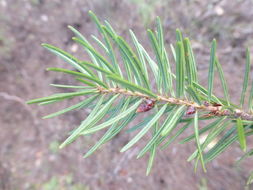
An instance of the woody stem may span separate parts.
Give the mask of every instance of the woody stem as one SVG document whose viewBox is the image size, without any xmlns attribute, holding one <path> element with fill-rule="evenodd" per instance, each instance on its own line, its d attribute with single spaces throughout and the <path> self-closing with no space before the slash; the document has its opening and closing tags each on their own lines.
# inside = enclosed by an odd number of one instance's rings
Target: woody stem
<svg viewBox="0 0 253 190">
<path fill-rule="evenodd" d="M 109 94 L 121 94 L 127 96 L 131 96 L 149 99 L 154 100 L 160 102 L 165 102 L 169 104 L 176 105 L 182 105 L 194 107 L 196 110 L 210 112 L 215 114 L 215 116 L 228 116 L 228 117 L 236 119 L 236 118 L 240 118 L 244 120 L 253 121 L 253 115 L 242 110 L 238 109 L 228 110 L 230 109 L 223 109 L 223 106 L 205 105 L 200 105 L 195 102 L 194 102 L 187 100 L 170 97 L 167 97 L 159 95 L 158 94 L 157 98 L 153 98 L 145 94 L 138 92 L 133 92 L 125 89 L 117 88 L 111 88 L 107 89 L 102 87 L 97 87 L 97 88 L 100 93 Z"/>
</svg>

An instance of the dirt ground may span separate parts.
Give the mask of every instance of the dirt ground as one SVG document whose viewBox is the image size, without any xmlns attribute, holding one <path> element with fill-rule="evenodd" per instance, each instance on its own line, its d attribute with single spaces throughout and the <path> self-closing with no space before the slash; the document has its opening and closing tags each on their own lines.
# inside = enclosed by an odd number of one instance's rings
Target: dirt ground
<svg viewBox="0 0 253 190">
<path fill-rule="evenodd" d="M 167 44 L 175 42 L 175 29 L 180 28 L 191 38 L 198 63 L 199 77 L 203 85 L 207 85 L 207 77 L 210 43 L 213 38 L 217 38 L 218 44 L 217 51 L 229 85 L 232 101 L 237 103 L 240 95 L 242 79 L 245 61 L 245 47 L 249 47 L 253 56 L 253 0 L 211 0 L 166 0 L 147 1 L 143 0 L 71 0 L 0 0 L 0 148 L 0 190 L 59 190 L 169 190 L 238 190 L 245 189 L 244 185 L 249 173 L 253 168 L 252 160 L 244 162 L 240 169 L 234 166 L 234 162 L 242 153 L 237 143 L 207 166 L 208 172 L 204 175 L 201 170 L 194 174 L 194 163 L 189 163 L 185 160 L 195 148 L 194 142 L 183 145 L 175 144 L 163 152 L 158 152 L 151 175 L 146 178 L 145 171 L 148 157 L 136 160 L 135 156 L 148 138 L 126 153 L 119 153 L 120 148 L 130 139 L 131 135 L 123 133 L 118 136 L 89 158 L 83 160 L 82 156 L 96 141 L 100 134 L 79 140 L 62 150 L 58 150 L 58 146 L 67 136 L 69 131 L 79 124 L 88 114 L 87 110 L 75 111 L 53 119 L 41 120 L 42 116 L 72 104 L 68 101 L 60 105 L 52 106 L 25 105 L 27 100 L 52 94 L 60 90 L 49 86 L 50 83 L 67 83 L 71 84 L 72 80 L 61 75 L 44 71 L 48 67 L 69 67 L 63 61 L 49 53 L 39 45 L 43 42 L 53 44 L 72 53 L 81 58 L 87 58 L 84 52 L 71 41 L 72 33 L 67 29 L 67 25 L 72 25 L 77 28 L 89 39 L 91 34 L 98 35 L 97 31 L 87 14 L 88 10 L 94 11 L 99 18 L 108 20 L 118 32 L 129 40 L 128 28 L 133 29 L 139 39 L 148 50 L 150 49 L 145 30 L 148 26 L 153 29 L 155 16 L 161 16 L 165 30 L 165 39 Z M 215 92 L 222 97 L 221 84 L 217 79 Z M 190 130 L 185 133 L 191 134 Z"/>
</svg>

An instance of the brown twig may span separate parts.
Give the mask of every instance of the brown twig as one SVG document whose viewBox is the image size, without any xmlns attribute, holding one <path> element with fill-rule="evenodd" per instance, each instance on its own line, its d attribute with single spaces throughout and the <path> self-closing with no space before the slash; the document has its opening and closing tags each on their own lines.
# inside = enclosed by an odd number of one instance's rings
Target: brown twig
<svg viewBox="0 0 253 190">
<path fill-rule="evenodd" d="M 5 92 L 0 92 L 0 98 L 4 98 L 3 99 L 16 102 L 23 106 L 30 114 L 32 117 L 35 125 L 38 125 L 39 122 L 38 121 L 36 118 L 36 116 L 33 111 L 25 102 L 26 101 L 21 98 L 17 96 L 9 94 Z"/>
<path fill-rule="evenodd" d="M 228 110 L 230 109 L 223 109 L 223 105 L 215 105 L 211 104 L 207 105 L 200 105 L 194 102 L 188 100 L 178 99 L 179 98 L 166 97 L 158 95 L 156 99 L 152 98 L 149 96 L 139 92 L 133 92 L 125 89 L 117 88 L 112 88 L 106 89 L 98 86 L 98 90 L 102 93 L 110 94 L 110 93 L 126 95 L 127 96 L 131 96 L 144 98 L 162 102 L 166 102 L 170 104 L 177 105 L 182 105 L 194 107 L 197 110 L 209 112 L 211 116 L 227 116 L 235 119 L 240 117 L 240 118 L 244 120 L 253 121 L 253 115 L 242 110 L 238 109 Z"/>
</svg>

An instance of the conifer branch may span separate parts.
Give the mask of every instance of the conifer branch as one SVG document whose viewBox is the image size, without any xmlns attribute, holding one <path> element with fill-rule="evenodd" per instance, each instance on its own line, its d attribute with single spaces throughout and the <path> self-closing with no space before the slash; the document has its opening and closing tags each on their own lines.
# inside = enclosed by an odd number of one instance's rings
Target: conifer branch
<svg viewBox="0 0 253 190">
<path fill-rule="evenodd" d="M 62 148 L 73 142 L 80 136 L 91 134 L 101 130 L 107 129 L 104 135 L 83 157 L 89 156 L 105 143 L 109 141 L 134 121 L 137 116 L 141 116 L 141 112 L 150 112 L 149 116 L 127 131 L 139 131 L 121 150 L 122 153 L 135 145 L 143 136 L 152 130 L 152 137 L 138 155 L 138 159 L 149 152 L 150 156 L 147 169 L 147 175 L 151 171 L 157 148 L 164 149 L 175 140 L 188 128 L 194 124 L 194 133 L 181 141 L 182 144 L 195 139 L 196 149 L 188 159 L 188 161 L 195 159 L 195 170 L 199 160 L 205 172 L 205 164 L 216 158 L 237 140 L 242 150 L 247 152 L 247 137 L 253 136 L 253 81 L 249 89 L 250 74 L 250 54 L 248 49 L 246 53 L 246 62 L 244 79 L 239 107 L 232 103 L 229 98 L 228 88 L 222 68 L 216 53 L 216 40 L 212 41 L 208 77 L 208 89 L 199 84 L 197 72 L 197 65 L 192 47 L 189 39 L 184 37 L 180 30 L 176 29 L 176 44 L 170 44 L 175 65 L 176 73 L 172 72 L 169 54 L 165 46 L 161 21 L 157 18 L 157 31 L 148 30 L 148 35 L 156 60 L 154 60 L 140 43 L 131 29 L 130 34 L 133 42 L 134 48 L 118 35 L 108 22 L 101 23 L 94 13 L 89 12 L 92 19 L 96 24 L 103 40 L 98 37 L 91 36 L 104 52 L 100 53 L 81 33 L 71 26 L 68 27 L 76 36 L 72 39 L 82 46 L 89 56 L 90 60 L 82 61 L 61 49 L 48 44 L 41 44 L 48 50 L 62 59 L 73 67 L 75 71 L 59 68 L 49 68 L 48 71 L 61 72 L 75 77 L 76 81 L 83 84 L 79 85 L 53 84 L 54 87 L 72 89 L 72 92 L 54 94 L 50 96 L 27 101 L 31 104 L 47 105 L 76 97 L 89 96 L 76 104 L 44 117 L 49 118 L 57 116 L 73 110 L 88 107 L 92 109 L 90 113 L 60 146 Z M 221 84 L 223 88 L 225 99 L 216 97 L 213 93 L 214 71 L 218 71 Z M 222 137 L 213 148 L 207 150 L 208 145 L 218 136 Z M 204 132 L 209 134 L 203 143 L 199 139 Z M 204 119 L 210 122 L 205 126 L 201 126 L 198 122 Z M 253 155 L 251 149 L 243 158 Z M 241 109 L 245 107 L 245 102 L 248 102 L 248 111 Z M 117 48 L 121 61 L 118 60 L 115 52 Z M 155 86 L 151 86 L 151 78 L 154 78 Z M 248 101 L 246 98 L 247 90 L 250 89 Z M 122 66 L 118 65 L 122 62 Z"/>
<path fill-rule="evenodd" d="M 197 104 L 197 103 L 192 101 L 175 98 L 162 96 L 163 95 L 157 95 L 157 97 L 155 98 L 149 96 L 141 93 L 140 92 L 136 92 L 130 91 L 126 89 L 116 88 L 111 88 L 107 89 L 102 87 L 97 87 L 98 91 L 103 94 L 119 94 L 127 96 L 138 97 L 146 99 L 149 99 L 156 102 L 164 102 L 168 104 L 175 105 L 183 105 L 194 108 L 196 112 L 197 110 L 209 113 L 209 114 L 204 115 L 204 117 L 210 117 L 214 116 L 221 117 L 226 116 L 232 119 L 236 119 L 241 118 L 242 120 L 253 121 L 253 114 L 245 112 L 245 111 L 239 109 L 235 109 L 233 110 L 224 108 L 221 104 L 215 105 L 216 103 L 213 104 L 213 105 L 206 102 L 202 105 Z"/>
</svg>

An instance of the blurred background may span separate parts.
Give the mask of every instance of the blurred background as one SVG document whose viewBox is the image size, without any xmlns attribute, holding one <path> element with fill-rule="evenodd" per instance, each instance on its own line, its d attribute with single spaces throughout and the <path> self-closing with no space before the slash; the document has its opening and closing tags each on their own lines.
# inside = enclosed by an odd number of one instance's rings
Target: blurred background
<svg viewBox="0 0 253 190">
<path fill-rule="evenodd" d="M 242 153 L 237 143 L 207 166 L 208 171 L 205 175 L 200 169 L 194 174 L 194 163 L 189 163 L 185 161 L 195 148 L 195 143 L 189 143 L 184 145 L 174 144 L 164 151 L 158 151 L 153 169 L 150 175 L 146 177 L 145 173 L 148 157 L 136 160 L 136 154 L 148 139 L 147 137 L 135 147 L 123 154 L 119 153 L 120 148 L 129 141 L 133 134 L 120 134 L 87 159 L 82 158 L 83 154 L 94 144 L 101 134 L 80 139 L 60 151 L 57 146 L 67 137 L 69 131 L 78 125 L 87 115 L 89 110 L 74 111 L 54 119 L 42 120 L 41 117 L 66 106 L 71 105 L 71 100 L 58 105 L 49 106 L 25 105 L 27 100 L 52 94 L 61 90 L 49 86 L 50 83 L 72 84 L 72 79 L 58 73 L 44 71 L 48 67 L 58 67 L 69 68 L 68 64 L 43 49 L 40 45 L 43 41 L 55 45 L 83 59 L 87 58 L 85 52 L 70 39 L 74 35 L 67 29 L 67 25 L 73 25 L 92 42 L 90 35 L 99 35 L 96 27 L 89 17 L 87 11 L 92 10 L 102 20 L 107 19 L 119 34 L 123 36 L 130 42 L 128 28 L 133 29 L 143 46 L 154 56 L 151 50 L 146 33 L 147 28 L 154 28 L 154 20 L 156 16 L 160 16 L 164 27 L 166 45 L 170 55 L 169 44 L 175 42 L 175 29 L 179 28 L 191 39 L 198 64 L 199 76 L 201 83 L 206 86 L 209 58 L 210 42 L 214 37 L 218 42 L 218 56 L 223 67 L 233 102 L 238 103 L 242 84 L 245 61 L 245 48 L 250 47 L 251 56 L 253 53 L 253 0 L 155 0 L 92 0 L 0 0 L 0 190 L 7 190 L 130 190 L 230 190 L 253 189 L 244 186 L 248 175 L 253 166 L 253 159 L 242 163 L 241 168 L 235 167 L 234 163 Z M 215 83 L 215 92 L 218 96 L 222 96 L 221 84 L 218 79 Z M 192 133 L 190 129 L 185 135 Z"/>
</svg>

